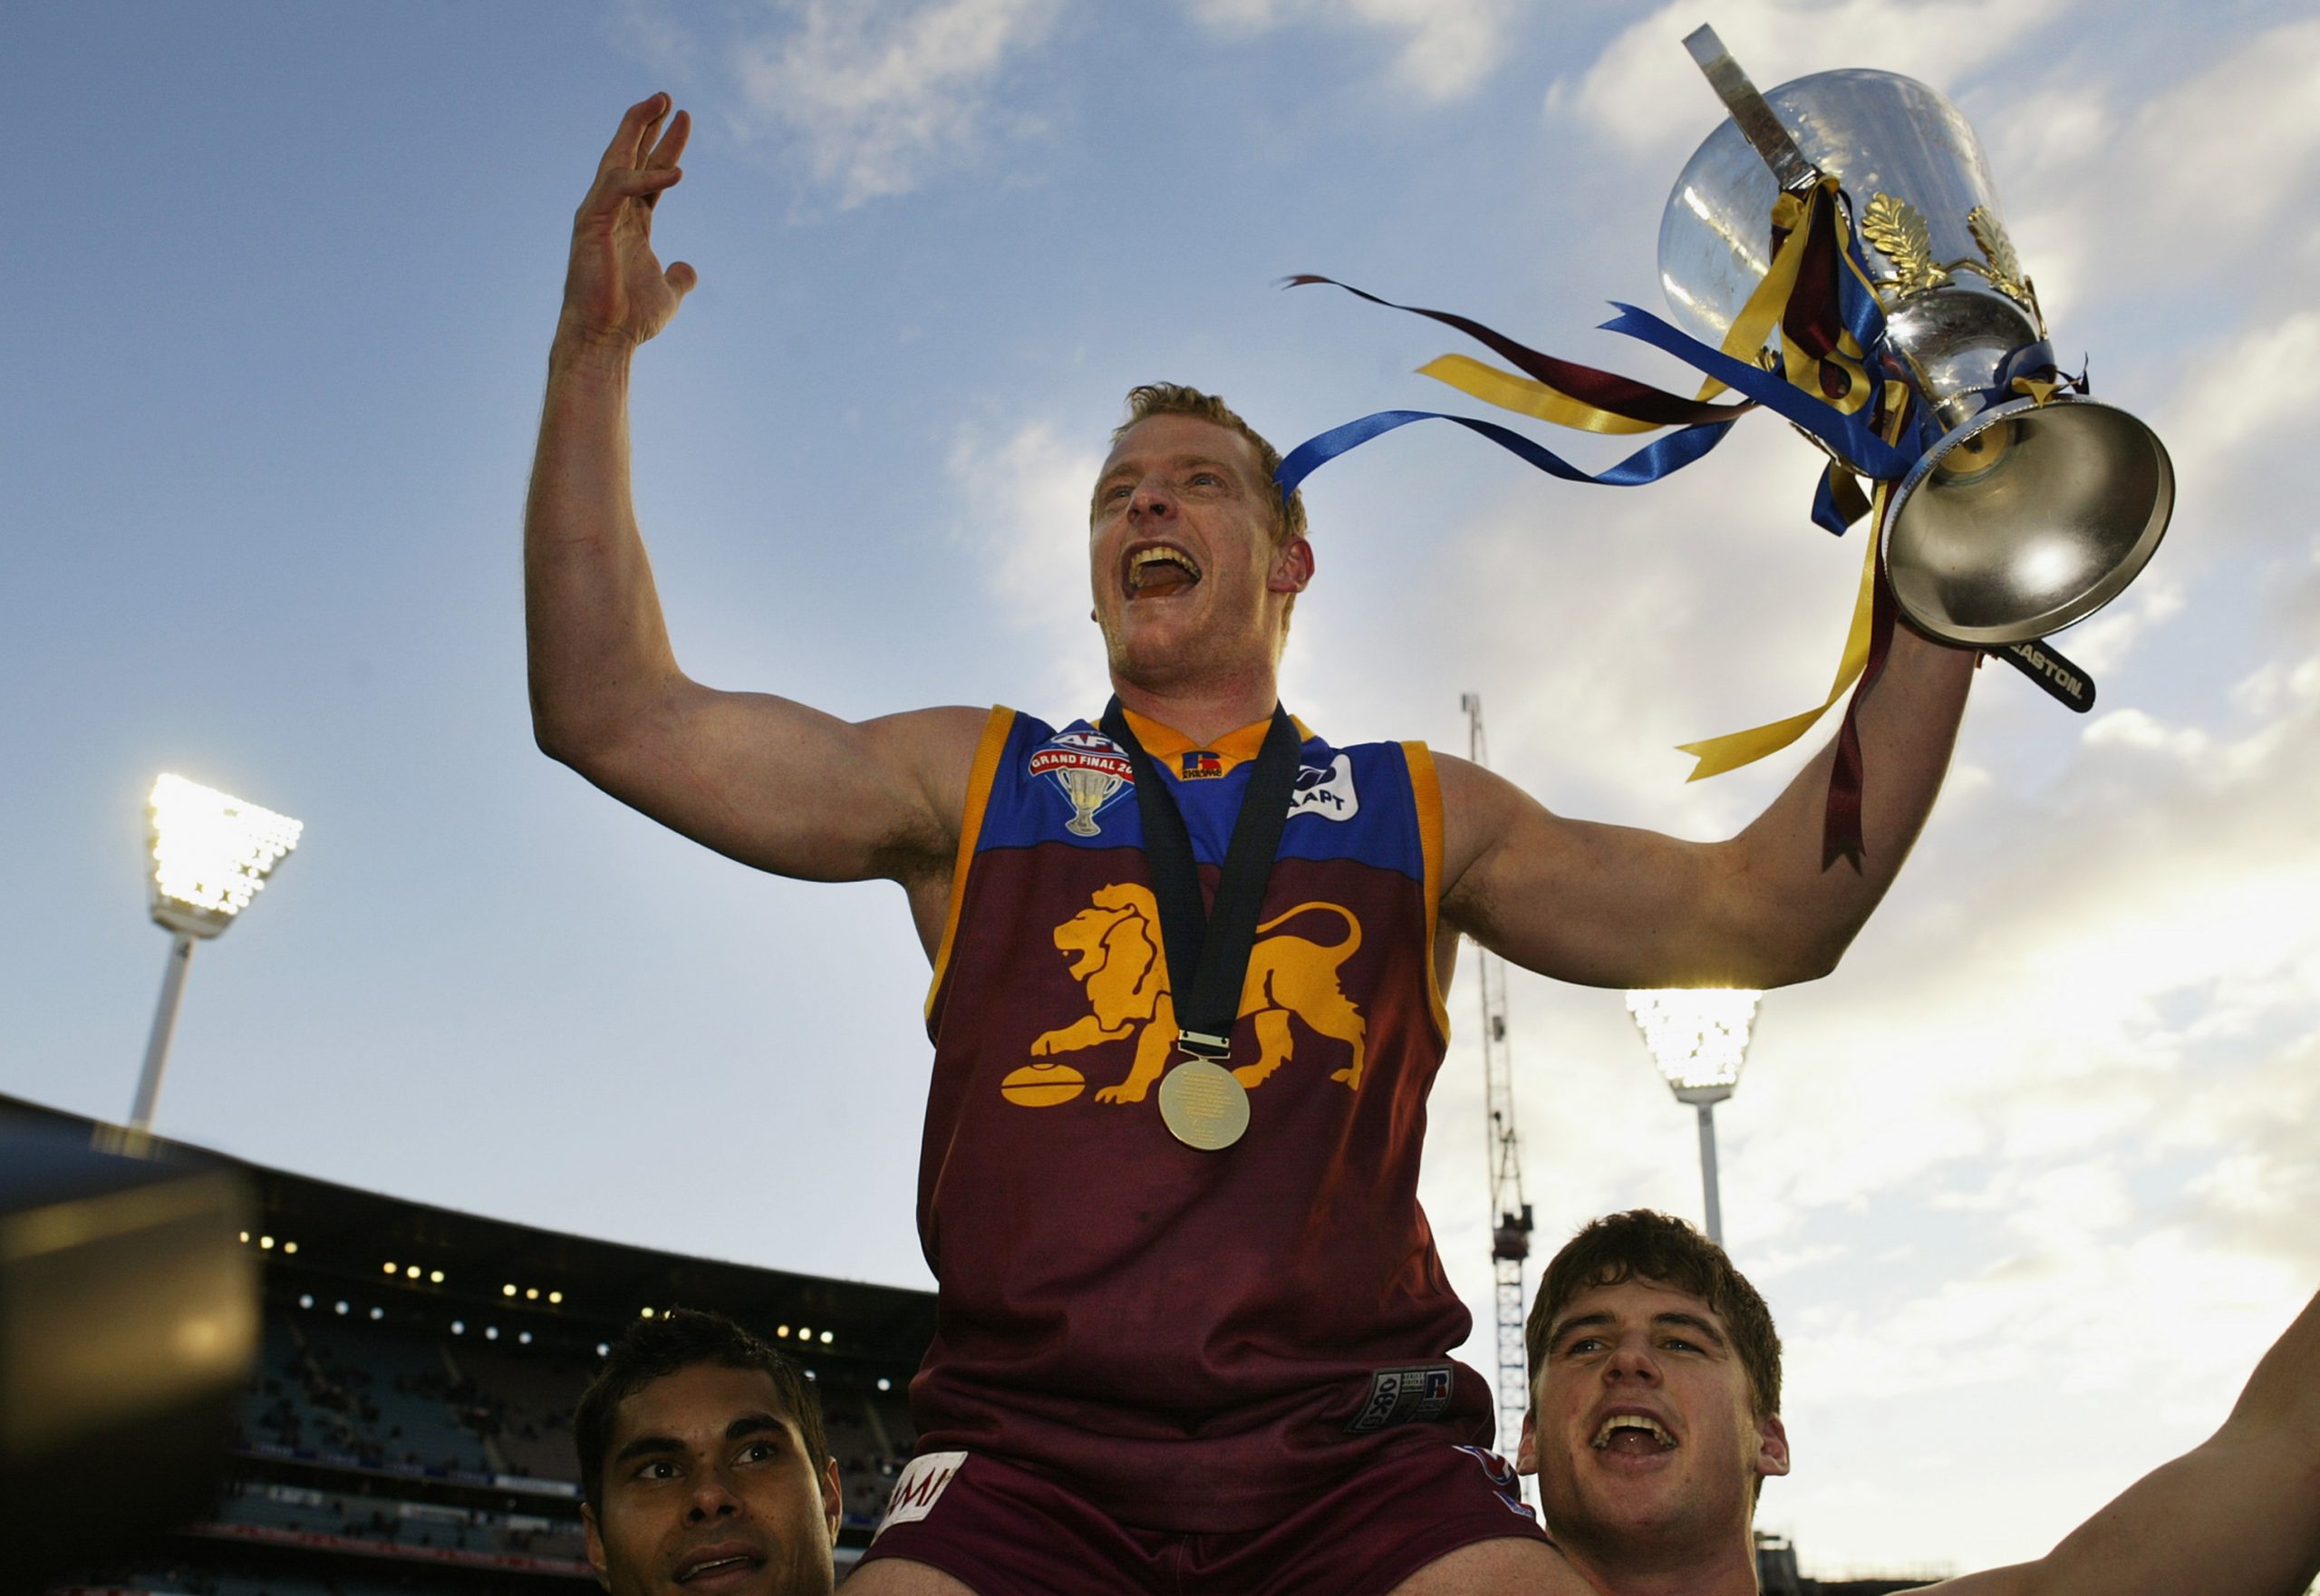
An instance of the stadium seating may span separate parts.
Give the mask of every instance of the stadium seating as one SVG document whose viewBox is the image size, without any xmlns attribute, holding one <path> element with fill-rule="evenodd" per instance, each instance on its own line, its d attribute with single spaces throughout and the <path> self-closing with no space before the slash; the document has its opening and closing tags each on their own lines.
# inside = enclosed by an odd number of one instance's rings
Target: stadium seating
<svg viewBox="0 0 2320 1596">
<path fill-rule="evenodd" d="M 547 1353 L 517 1357 L 488 1343 L 469 1341 L 449 1349 L 446 1355 L 475 1393 L 475 1406 L 488 1417 L 487 1435 L 500 1456 L 506 1473 L 551 1479 L 577 1480 L 579 1475 L 570 1433 L 571 1415 L 594 1369 Z"/>
</svg>

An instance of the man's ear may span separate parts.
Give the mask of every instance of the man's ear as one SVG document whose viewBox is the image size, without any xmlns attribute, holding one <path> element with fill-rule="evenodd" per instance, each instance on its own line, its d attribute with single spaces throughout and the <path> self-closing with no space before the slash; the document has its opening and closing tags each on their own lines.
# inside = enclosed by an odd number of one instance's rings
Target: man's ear
<svg viewBox="0 0 2320 1596">
<path fill-rule="evenodd" d="M 1303 537 L 1289 539 L 1276 549 L 1267 584 L 1268 592 L 1293 593 L 1302 592 L 1312 578 L 1315 567 L 1310 541 Z"/>
<path fill-rule="evenodd" d="M 822 1498 L 832 1547 L 836 1545 L 844 1514 L 844 1494 L 838 1462 L 833 1455 L 826 1462 L 821 1483 Z"/>
<path fill-rule="evenodd" d="M 1783 1423 L 1778 1415 L 1772 1415 L 1759 1422 L 1760 1445 L 1755 1458 L 1756 1470 L 1760 1475 L 1775 1476 L 1787 1475 L 1791 1468 L 1790 1450 Z"/>
<path fill-rule="evenodd" d="M 605 1553 L 596 1514 L 592 1505 L 584 1502 L 581 1509 L 586 1560 L 591 1566 L 599 1585 L 608 1592 L 611 1589 L 608 1561 Z"/>
<path fill-rule="evenodd" d="M 1538 1465 L 1535 1427 L 1535 1408 L 1524 1414 L 1515 1463 L 1516 1473 L 1522 1475 L 1535 1475 L 1538 1471 Z"/>
</svg>

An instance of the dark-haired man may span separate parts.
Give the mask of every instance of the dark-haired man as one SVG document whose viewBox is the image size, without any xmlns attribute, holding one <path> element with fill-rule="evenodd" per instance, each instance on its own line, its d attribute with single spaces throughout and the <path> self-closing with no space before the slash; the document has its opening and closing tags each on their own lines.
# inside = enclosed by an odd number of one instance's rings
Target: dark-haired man
<svg viewBox="0 0 2320 1596">
<path fill-rule="evenodd" d="M 527 596 L 533 719 L 539 745 L 615 797 L 738 860 L 794 878 L 896 881 L 935 971 L 927 1019 L 935 1053 L 921 1165 L 919 1230 L 941 1287 L 936 1340 L 912 1391 L 921 1449 L 856 1581 L 864 1592 L 1255 1591 L 1377 1596 L 1530 1590 L 1555 1558 L 1495 1475 L 1489 1383 L 1446 1356 L 1469 1330 L 1415 1195 L 1426 1096 L 1447 1044 L 1443 993 L 1465 934 L 1544 974 L 1604 986 L 1777 985 L 1826 973 L 1890 884 L 1932 802 L 1962 706 L 1972 656 L 1901 634 L 1862 712 L 1864 865 L 1822 871 L 1820 837 L 1832 748 L 1741 835 L 1714 846 L 1561 818 L 1484 769 L 1401 742 L 1332 746 L 1280 709 L 1276 675 L 1292 604 L 1314 572 L 1301 502 L 1275 487 L 1273 450 L 1216 397 L 1168 383 L 1137 388 L 1091 494 L 1088 576 L 1116 698 L 1098 723 L 952 706 L 847 724 L 785 698 L 710 689 L 676 666 L 632 510 L 625 404 L 633 351 L 667 324 L 696 275 L 652 254 L 652 204 L 676 182 L 690 124 L 657 94 L 625 115 L 577 216 L 527 519 Z M 1246 910 L 1238 936 L 1199 932 L 1210 900 Z M 1201 980 L 1191 943 L 1238 949 Z"/>
<path fill-rule="evenodd" d="M 586 1552 L 599 1582 L 611 1596 L 643 1596 L 675 1587 L 720 1596 L 826 1596 L 834 1585 L 833 1547 L 844 1507 L 837 1464 L 828 1452 L 818 1399 L 796 1366 L 777 1350 L 721 1316 L 679 1310 L 636 1322 L 614 1347 L 576 1407 L 574 1428 L 582 1476 Z"/>
<path fill-rule="evenodd" d="M 1537 1474 L 1547 1524 L 1564 1562 L 1537 1596 L 1753 1596 L 1758 1591 L 1750 1524 L 1763 1479 L 1790 1472 L 1788 1443 L 1780 1419 L 1781 1345 L 1765 1303 L 1716 1245 L 1666 1214 L 1636 1210 L 1590 1223 L 1550 1262 L 1527 1324 L 1533 1398 L 1517 1466 Z M 1932 1588 L 1954 1596 L 2292 1596 L 2320 1572 L 2320 1298 L 2315 1298 L 2263 1359 L 2223 1427 L 2207 1443 L 2146 1476 L 2036 1562 L 1962 1576 Z"/>
</svg>

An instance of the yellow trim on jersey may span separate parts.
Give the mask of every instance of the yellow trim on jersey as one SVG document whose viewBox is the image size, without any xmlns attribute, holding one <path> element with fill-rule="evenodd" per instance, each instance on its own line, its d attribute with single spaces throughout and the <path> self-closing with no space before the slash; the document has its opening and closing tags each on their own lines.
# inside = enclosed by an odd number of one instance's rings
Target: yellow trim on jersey
<svg viewBox="0 0 2320 1596">
<path fill-rule="evenodd" d="M 1015 711 L 1000 704 L 991 711 L 970 771 L 943 930 L 923 1006 L 923 1016 L 929 1020 L 946 969 L 960 921 L 967 881 L 1000 758 L 1016 717 Z"/>
<path fill-rule="evenodd" d="M 1430 1009 L 1445 1043 L 1451 1031 L 1436 953 L 1444 853 L 1444 817 L 1438 776 L 1428 747 L 1421 741 L 1403 743 L 1420 829 L 1425 876 L 1424 888 L 1426 913 L 1425 958 Z"/>
<path fill-rule="evenodd" d="M 1271 715 L 1233 730 L 1212 744 L 1201 745 L 1169 726 L 1122 706 L 1129 727 L 1146 751 L 1172 779 L 1180 778 L 1180 756 L 1190 751 L 1213 751 L 1220 757 L 1223 774 L 1256 757 L 1270 729 Z M 1300 743 L 1312 735 L 1300 720 L 1291 716 Z"/>
</svg>

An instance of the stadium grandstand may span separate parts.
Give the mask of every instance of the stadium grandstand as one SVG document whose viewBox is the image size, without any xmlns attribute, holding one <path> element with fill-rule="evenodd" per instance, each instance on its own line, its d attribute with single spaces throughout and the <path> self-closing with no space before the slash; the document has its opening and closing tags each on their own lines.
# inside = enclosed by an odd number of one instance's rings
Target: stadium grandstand
<svg viewBox="0 0 2320 1596">
<path fill-rule="evenodd" d="M 59 1590 L 149 1596 L 394 1596 L 594 1590 L 583 1546 L 571 1411 L 609 1343 L 635 1318 L 682 1305 L 725 1313 L 793 1355 L 817 1384 L 846 1492 L 839 1565 L 857 1557 L 914 1442 L 905 1390 L 934 1329 L 933 1293 L 782 1272 L 561 1233 L 354 1189 L 183 1146 L 177 1151 L 240 1170 L 252 1187 L 256 1214 L 245 1241 L 262 1262 L 263 1345 L 242 1398 L 227 1484 L 213 1510 L 130 1565 L 91 1565 Z M 0 1136 L 12 1130 L 91 1138 L 110 1127 L 0 1096 Z"/>
<path fill-rule="evenodd" d="M 262 1266 L 262 1345 L 242 1396 L 225 1485 L 212 1509 L 130 1563 L 94 1562 L 53 1589 L 53 1596 L 547 1596 L 596 1588 L 584 1554 L 571 1413 L 608 1346 L 634 1318 L 680 1306 L 721 1311 L 793 1355 L 817 1384 L 846 1497 L 836 1561 L 843 1574 L 867 1543 L 914 1439 L 905 1392 L 935 1327 L 933 1293 L 784 1272 L 550 1232 L 274 1170 L 188 1146 L 161 1142 L 160 1148 L 238 1171 L 251 1185 L 255 1214 L 244 1242 Z M 1921 1586 L 1938 1575 L 1820 1580 L 1801 1574 L 1791 1541 L 1759 1533 L 1756 1559 L 1764 1596 L 1880 1596 Z M 14 1132 L 95 1141 L 118 1138 L 119 1128 L 0 1094 L 0 1139 Z"/>
</svg>

